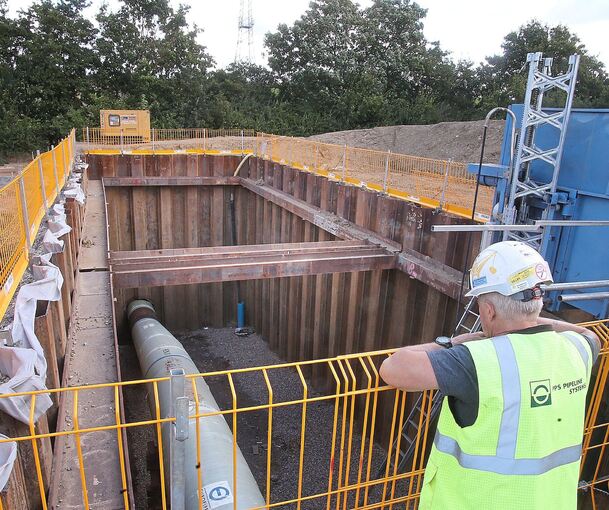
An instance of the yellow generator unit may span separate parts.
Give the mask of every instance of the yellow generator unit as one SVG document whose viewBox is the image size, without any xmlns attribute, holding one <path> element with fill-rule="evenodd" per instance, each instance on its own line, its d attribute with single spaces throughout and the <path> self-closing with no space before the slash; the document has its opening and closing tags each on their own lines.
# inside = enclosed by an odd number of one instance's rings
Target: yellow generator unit
<svg viewBox="0 0 609 510">
<path fill-rule="evenodd" d="M 102 137 L 123 137 L 125 143 L 139 141 L 150 142 L 150 112 L 147 110 L 100 110 L 100 124 Z"/>
</svg>

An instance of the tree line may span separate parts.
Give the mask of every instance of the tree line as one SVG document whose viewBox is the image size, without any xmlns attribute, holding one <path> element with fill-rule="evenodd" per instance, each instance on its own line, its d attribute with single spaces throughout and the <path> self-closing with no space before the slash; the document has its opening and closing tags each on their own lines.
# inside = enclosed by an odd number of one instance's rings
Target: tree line
<svg viewBox="0 0 609 510">
<path fill-rule="evenodd" d="M 410 0 L 376 0 L 364 9 L 351 0 L 313 0 L 304 14 L 291 25 L 282 24 L 264 38 L 268 66 L 237 64 L 218 69 L 212 55 L 197 41 L 201 29 L 189 22 L 187 6 L 172 7 L 168 0 L 122 0 L 115 11 L 103 4 L 92 20 L 87 13 L 89 0 L 37 0 L 29 7 L 9 17 L 6 0 L 0 0 L 0 156 L 44 148 L 64 136 L 71 127 L 98 126 L 100 108 L 150 109 L 154 128 L 194 127 L 241 128 L 301 136 L 322 132 L 397 124 L 420 124 L 482 118 L 491 107 L 522 101 L 526 77 L 524 66 L 527 52 L 538 51 L 555 58 L 555 67 L 565 69 L 569 54 L 582 55 L 575 106 L 609 107 L 609 78 L 605 68 L 565 26 L 549 26 L 534 20 L 505 36 L 500 54 L 487 57 L 481 64 L 455 59 L 436 42 L 426 40 L 422 29 L 427 11 Z"/>
</svg>

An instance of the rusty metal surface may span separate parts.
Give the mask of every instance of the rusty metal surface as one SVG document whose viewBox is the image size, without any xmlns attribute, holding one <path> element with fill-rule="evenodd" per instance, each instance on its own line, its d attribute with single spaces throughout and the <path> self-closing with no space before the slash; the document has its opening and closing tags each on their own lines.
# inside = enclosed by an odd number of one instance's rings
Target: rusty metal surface
<svg viewBox="0 0 609 510">
<path fill-rule="evenodd" d="M 304 243 L 272 245 L 256 245 L 245 247 L 225 247 L 217 249 L 201 249 L 199 254 L 193 253 L 178 255 L 169 250 L 157 257 L 146 256 L 139 259 L 136 251 L 131 258 L 125 258 L 123 253 L 119 259 L 112 259 L 113 280 L 115 288 L 134 288 L 259 279 L 300 276 L 317 274 L 390 269 L 395 266 L 395 257 L 383 249 L 364 242 L 355 243 L 338 241 L 333 243 Z"/>
<path fill-rule="evenodd" d="M 192 177 L 188 177 L 102 177 L 103 185 L 107 187 L 124 186 L 130 187 L 143 186 L 202 186 L 200 185 L 211 186 L 240 185 L 240 177 L 226 176 Z"/>
</svg>

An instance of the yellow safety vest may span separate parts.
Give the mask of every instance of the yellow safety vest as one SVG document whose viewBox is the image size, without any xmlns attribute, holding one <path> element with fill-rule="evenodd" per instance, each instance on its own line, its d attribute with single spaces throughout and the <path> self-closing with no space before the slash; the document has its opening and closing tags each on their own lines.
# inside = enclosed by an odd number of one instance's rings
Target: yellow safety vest
<svg viewBox="0 0 609 510">
<path fill-rule="evenodd" d="M 473 425 L 461 428 L 455 421 L 446 398 L 443 405 L 434 442 L 425 473 L 419 508 L 423 510 L 545 510 L 576 510 L 577 492 L 587 389 L 590 381 L 592 354 L 586 338 L 574 333 L 543 332 L 530 335 L 512 334 L 464 344 L 473 356 L 479 387 L 479 403 L 477 419 Z"/>
</svg>

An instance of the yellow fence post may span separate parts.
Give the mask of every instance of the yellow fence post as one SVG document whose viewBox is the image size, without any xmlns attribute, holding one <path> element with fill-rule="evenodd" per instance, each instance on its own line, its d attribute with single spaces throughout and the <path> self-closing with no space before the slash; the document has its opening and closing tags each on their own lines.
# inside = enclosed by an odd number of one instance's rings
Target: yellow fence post
<svg viewBox="0 0 609 510">
<path fill-rule="evenodd" d="M 46 193 L 43 170 L 42 161 L 40 150 L 36 150 L 36 157 L 38 161 L 38 166 L 41 186 L 41 190 L 45 212 L 45 215 L 48 209 Z"/>
<path fill-rule="evenodd" d="M 59 197 L 60 191 L 58 175 L 57 168 L 55 150 L 54 151 L 55 147 L 53 144 L 51 147 L 53 169 L 56 186 L 56 192 L 58 197 Z"/>
<path fill-rule="evenodd" d="M 67 156 L 65 148 L 65 143 L 61 143 L 63 159 L 63 163 L 64 169 L 63 167 L 64 180 L 64 184 L 70 172 L 68 162 Z"/>
<path fill-rule="evenodd" d="M 387 193 L 388 188 L 389 168 L 389 162 L 391 154 L 391 150 L 390 149 L 387 153 L 385 163 L 385 171 L 383 185 L 383 193 Z"/>
<path fill-rule="evenodd" d="M 29 222 L 27 206 L 23 175 L 23 171 L 19 178 L 20 197 L 22 213 L 22 217 L 24 225 L 24 228 L 26 239 L 28 254 L 31 249 L 30 229 L 31 227 Z"/>
</svg>

